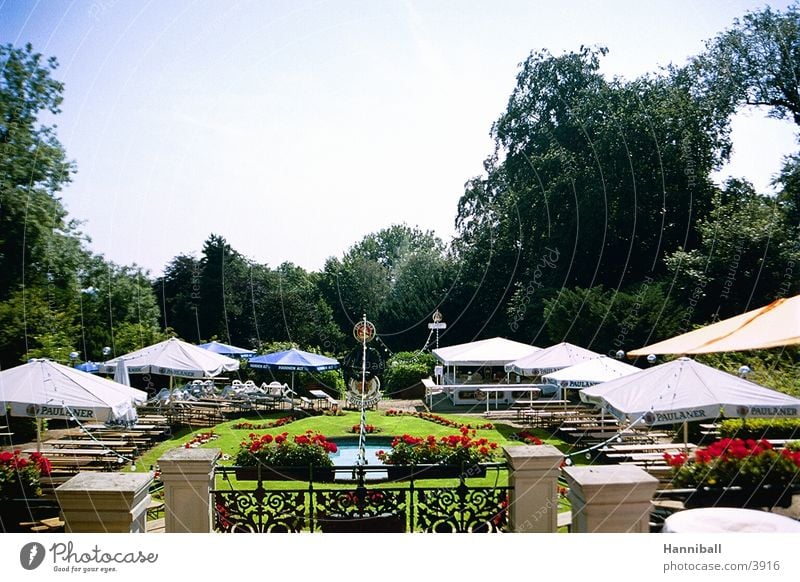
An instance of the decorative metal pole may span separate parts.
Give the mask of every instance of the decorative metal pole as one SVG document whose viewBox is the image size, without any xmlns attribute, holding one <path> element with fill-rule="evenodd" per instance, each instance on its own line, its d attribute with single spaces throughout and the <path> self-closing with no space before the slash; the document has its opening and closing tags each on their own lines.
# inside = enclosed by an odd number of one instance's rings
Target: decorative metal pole
<svg viewBox="0 0 800 582">
<path fill-rule="evenodd" d="M 366 414 L 367 368 L 367 342 L 373 340 L 376 334 L 374 325 L 366 319 L 366 314 L 364 314 L 362 320 L 354 326 L 353 333 L 355 338 L 361 341 L 362 345 L 362 353 L 360 391 L 359 407 L 360 411 L 358 454 L 356 462 L 360 486 L 364 485 L 365 465 L 367 464 L 366 457 Z"/>
<path fill-rule="evenodd" d="M 436 349 L 440 348 L 439 347 L 439 330 L 446 328 L 446 323 L 443 322 L 443 316 L 439 310 L 437 309 L 432 316 L 432 323 L 428 323 L 428 328 L 435 331 L 435 339 Z"/>
<path fill-rule="evenodd" d="M 364 469 L 363 468 L 366 463 L 366 452 L 365 447 L 366 433 L 365 404 L 366 382 L 366 371 L 367 351 L 366 347 L 367 339 L 367 321 L 365 313 L 362 320 L 362 363 L 361 386 L 360 418 L 359 435 L 359 446 L 357 464 L 360 468 L 360 479 L 363 480 Z"/>
</svg>

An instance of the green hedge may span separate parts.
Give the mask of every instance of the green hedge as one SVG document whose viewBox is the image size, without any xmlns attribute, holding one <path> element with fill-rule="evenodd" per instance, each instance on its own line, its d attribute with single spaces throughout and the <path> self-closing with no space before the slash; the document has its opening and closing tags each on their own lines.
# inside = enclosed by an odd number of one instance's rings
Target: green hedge
<svg viewBox="0 0 800 582">
<path fill-rule="evenodd" d="M 757 439 L 761 438 L 774 439 L 787 439 L 796 438 L 800 439 L 800 419 L 750 419 L 746 420 L 732 419 L 722 421 L 719 426 L 720 437 L 741 438 L 750 438 Z"/>
<path fill-rule="evenodd" d="M 432 375 L 435 359 L 432 354 L 415 352 L 401 352 L 396 354 L 388 361 L 383 376 L 383 389 L 386 393 L 391 394 L 403 390 Z"/>
</svg>

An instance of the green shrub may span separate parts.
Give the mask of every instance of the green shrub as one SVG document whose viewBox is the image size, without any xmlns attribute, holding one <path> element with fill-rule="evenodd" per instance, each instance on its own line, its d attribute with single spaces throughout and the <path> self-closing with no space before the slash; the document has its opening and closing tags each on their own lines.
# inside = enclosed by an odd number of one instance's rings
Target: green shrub
<svg viewBox="0 0 800 582">
<path fill-rule="evenodd" d="M 725 437 L 747 439 L 779 439 L 800 438 L 800 419 L 784 419 L 759 418 L 746 420 L 732 419 L 722 421 L 719 426 L 720 437 Z"/>
<path fill-rule="evenodd" d="M 383 375 L 383 390 L 390 394 L 403 390 L 415 384 L 424 378 L 432 376 L 435 363 L 435 358 L 431 353 L 408 352 L 401 352 L 394 355 L 388 362 Z"/>
</svg>

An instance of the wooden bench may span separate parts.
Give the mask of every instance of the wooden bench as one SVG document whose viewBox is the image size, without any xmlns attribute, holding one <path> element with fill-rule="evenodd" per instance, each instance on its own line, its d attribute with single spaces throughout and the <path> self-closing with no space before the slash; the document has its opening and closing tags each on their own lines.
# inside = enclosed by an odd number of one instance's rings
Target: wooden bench
<svg viewBox="0 0 800 582">
<path fill-rule="evenodd" d="M 58 517 L 51 518 L 47 518 L 31 522 L 20 522 L 20 526 L 28 529 L 32 532 L 41 533 L 54 533 L 63 532 L 65 523 Z"/>
<path fill-rule="evenodd" d="M 639 453 L 631 452 L 625 453 L 610 453 L 606 455 L 609 459 L 620 459 L 633 462 L 642 462 L 646 464 L 651 463 L 658 462 L 666 464 L 663 452 L 643 452 Z"/>
</svg>

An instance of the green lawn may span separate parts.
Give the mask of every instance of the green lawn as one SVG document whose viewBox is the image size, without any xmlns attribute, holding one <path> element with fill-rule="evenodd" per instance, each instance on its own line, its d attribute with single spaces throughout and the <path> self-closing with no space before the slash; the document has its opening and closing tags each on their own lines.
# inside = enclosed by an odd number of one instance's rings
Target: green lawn
<svg viewBox="0 0 800 582">
<path fill-rule="evenodd" d="M 286 431 L 290 436 L 300 434 L 310 429 L 318 431 L 329 437 L 352 436 L 351 427 L 358 424 L 360 416 L 358 412 L 346 412 L 340 416 L 316 416 L 298 420 L 282 427 L 256 430 L 234 429 L 233 426 L 244 421 L 261 424 L 286 416 L 286 411 L 224 422 L 213 427 L 181 430 L 140 457 L 136 462 L 136 470 L 145 471 L 156 465 L 159 457 L 172 448 L 182 446 L 199 433 L 211 430 L 218 435 L 217 439 L 202 446 L 206 448 L 219 448 L 224 455 L 235 456 L 241 442 L 247 439 L 249 432 L 278 434 Z M 380 428 L 379 436 L 393 436 L 407 434 L 418 436 L 433 435 L 437 437 L 459 433 L 457 428 L 445 426 L 411 416 L 386 416 L 383 412 L 369 411 L 366 416 L 366 422 Z M 520 430 L 506 424 L 495 423 L 493 429 L 482 429 L 477 431 L 477 436 L 486 438 L 501 445 L 507 444 L 518 445 L 519 441 L 513 439 L 512 435 Z M 533 430 L 532 432 L 547 443 L 555 446 L 565 452 L 569 451 L 570 445 L 546 432 Z M 485 423 L 481 418 L 453 415 L 440 415 L 454 421 L 473 425 Z M 222 460 L 223 464 L 231 464 L 231 460 Z"/>
<path fill-rule="evenodd" d="M 181 430 L 146 453 L 136 461 L 136 470 L 145 471 L 157 465 L 158 459 L 168 450 L 182 446 L 198 434 L 213 430 L 218 438 L 201 446 L 205 448 L 219 448 L 223 453 L 222 465 L 230 465 L 242 441 L 246 440 L 251 432 L 259 434 L 269 433 L 273 435 L 286 432 L 291 436 L 303 433 L 308 430 L 318 431 L 329 437 L 355 436 L 350 429 L 359 422 L 359 413 L 347 412 L 340 416 L 315 416 L 296 421 L 281 427 L 269 429 L 233 429 L 234 425 L 247 421 L 257 425 L 286 416 L 286 411 L 228 421 L 212 427 Z M 387 416 L 382 412 L 369 411 L 366 416 L 366 422 L 380 428 L 376 436 L 393 436 L 407 434 L 418 436 L 434 435 L 438 437 L 458 433 L 458 428 L 446 426 L 411 416 Z M 486 438 L 501 445 L 518 445 L 523 444 L 514 438 L 519 429 L 503 423 L 494 423 L 493 428 L 477 430 L 477 436 Z M 508 473 L 505 469 L 488 471 L 486 477 L 469 479 L 470 486 L 481 487 L 507 486 L 508 482 Z M 238 482 L 232 474 L 226 477 L 217 475 L 217 488 L 222 489 L 234 488 L 244 490 L 256 488 L 253 481 Z M 543 441 L 558 448 L 563 452 L 570 452 L 571 445 L 543 430 L 529 430 Z M 458 486 L 459 479 L 415 480 L 415 487 L 430 487 L 445 488 Z M 270 489 L 288 489 L 307 488 L 308 484 L 289 481 L 270 482 Z M 485 423 L 481 418 L 442 414 L 449 420 L 473 425 Z M 319 484 L 326 488 L 350 488 L 352 484 L 338 482 Z M 565 499 L 559 498 L 559 511 L 568 510 L 569 506 Z M 408 488 L 408 482 L 399 482 L 381 486 Z M 572 460 L 577 464 L 589 462 L 582 457 L 576 457 Z M 502 452 L 498 452 L 497 461 L 503 461 Z"/>
</svg>

